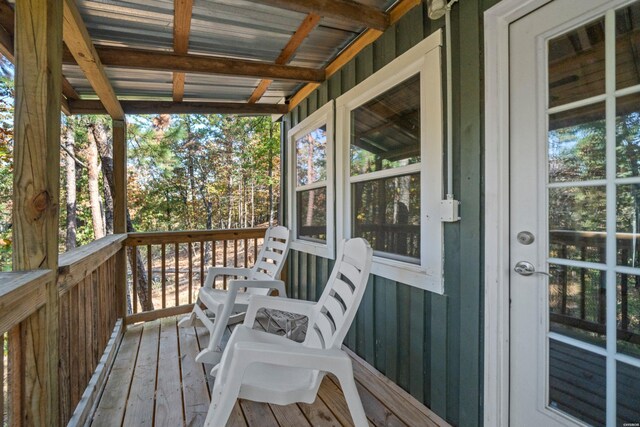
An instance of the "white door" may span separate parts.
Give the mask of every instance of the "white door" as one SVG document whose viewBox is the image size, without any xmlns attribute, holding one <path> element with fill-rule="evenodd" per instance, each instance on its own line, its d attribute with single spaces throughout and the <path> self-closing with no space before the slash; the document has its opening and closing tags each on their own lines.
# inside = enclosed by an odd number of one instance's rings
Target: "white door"
<svg viewBox="0 0 640 427">
<path fill-rule="evenodd" d="M 512 426 L 596 425 L 605 426 L 640 425 L 640 223 L 640 1 L 608 0 L 553 0 L 510 26 L 510 256 L 511 260 L 510 363 L 510 420 Z"/>
</svg>

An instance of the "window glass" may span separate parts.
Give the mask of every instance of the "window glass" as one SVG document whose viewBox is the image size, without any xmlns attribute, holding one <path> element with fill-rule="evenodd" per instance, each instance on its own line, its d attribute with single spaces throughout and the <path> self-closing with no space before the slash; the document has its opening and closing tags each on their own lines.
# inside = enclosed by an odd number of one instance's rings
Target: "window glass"
<svg viewBox="0 0 640 427">
<path fill-rule="evenodd" d="M 317 182 L 326 180 L 326 124 L 301 137 L 296 140 L 296 167 L 297 185 L 301 186 Z"/>
<path fill-rule="evenodd" d="M 367 239 L 375 251 L 384 252 L 406 260 L 417 263 L 420 257 L 420 173 L 354 183 L 352 187 L 353 209 L 353 236 Z"/>
<path fill-rule="evenodd" d="M 326 187 L 321 187 L 315 189 L 297 192 L 296 208 L 297 216 L 297 237 L 309 240 L 322 242 L 326 241 L 327 208 L 326 197 L 327 192 Z"/>
<path fill-rule="evenodd" d="M 381 170 L 394 168 L 420 162 L 420 82 L 419 74 L 399 84 L 357 108 L 351 111 L 351 121 L 350 170 L 352 176 Z"/>
</svg>

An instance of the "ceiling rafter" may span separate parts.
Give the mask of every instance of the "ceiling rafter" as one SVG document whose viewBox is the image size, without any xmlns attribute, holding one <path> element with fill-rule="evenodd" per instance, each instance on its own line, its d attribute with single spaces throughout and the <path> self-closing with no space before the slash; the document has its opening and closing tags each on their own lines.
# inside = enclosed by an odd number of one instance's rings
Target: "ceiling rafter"
<svg viewBox="0 0 640 427">
<path fill-rule="evenodd" d="M 268 114 L 284 114 L 289 110 L 286 104 L 256 104 L 225 102 L 183 102 L 161 101 L 121 101 L 121 106 L 126 114 L 161 114 L 165 113 L 176 114 L 238 114 L 245 115 Z M 74 100 L 76 101 L 68 101 L 72 114 L 105 114 L 106 110 L 100 101 L 96 100 Z"/>
<path fill-rule="evenodd" d="M 174 0 L 173 43 L 174 53 L 179 54 L 188 54 L 190 31 L 193 6 L 193 0 Z M 181 72 L 173 72 L 173 98 L 174 102 L 180 102 L 184 99 L 185 81 L 185 74 Z"/>
<path fill-rule="evenodd" d="M 253 0 L 272 6 L 304 13 L 316 13 L 324 17 L 330 17 L 351 24 L 359 24 L 367 28 L 371 28 L 383 31 L 390 25 L 390 18 L 388 14 L 374 7 L 347 0 Z"/>
<path fill-rule="evenodd" d="M 358 54 L 359 52 L 379 38 L 383 33 L 382 31 L 371 28 L 362 33 L 350 44 L 334 59 L 325 67 L 326 80 L 338 71 Z M 404 15 L 415 7 L 421 4 L 422 0 L 399 0 L 388 13 L 390 20 L 388 25 L 392 25 L 399 21 Z M 319 87 L 319 83 L 309 83 L 303 87 L 290 98 L 289 103 L 290 112 L 294 108 L 317 88 Z"/>
<path fill-rule="evenodd" d="M 318 14 L 310 13 L 305 18 L 289 40 L 275 61 L 275 64 L 284 65 L 290 61 L 296 51 L 312 30 L 316 28 L 321 18 Z M 273 81 L 268 79 L 263 79 L 256 88 L 248 100 L 249 103 L 254 103 L 260 100 Z"/>
<path fill-rule="evenodd" d="M 106 110 L 113 119 L 120 120 L 124 119 L 125 114 L 118 100 L 114 90 L 106 74 L 100 58 L 93 44 L 87 29 L 82 19 L 76 4 L 75 0 L 64 0 L 63 33 L 63 39 L 69 50 L 85 75 L 87 79 L 100 99 Z"/>
<path fill-rule="evenodd" d="M 321 69 L 272 64 L 264 62 L 217 57 L 205 55 L 182 55 L 168 52 L 101 46 L 96 46 L 95 50 L 99 56 L 102 65 L 109 67 L 135 68 L 147 70 L 229 75 L 246 77 L 269 78 L 280 80 L 304 81 L 322 82 L 325 78 L 325 72 Z M 76 62 L 77 58 L 73 57 L 67 53 L 63 53 L 63 63 L 72 64 Z"/>
</svg>

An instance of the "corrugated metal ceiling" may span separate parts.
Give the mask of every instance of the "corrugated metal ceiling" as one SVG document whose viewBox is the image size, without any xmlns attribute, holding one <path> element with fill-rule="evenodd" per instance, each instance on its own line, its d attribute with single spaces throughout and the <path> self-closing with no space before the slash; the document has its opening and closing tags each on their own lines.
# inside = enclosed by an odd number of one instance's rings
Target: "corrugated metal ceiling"
<svg viewBox="0 0 640 427">
<path fill-rule="evenodd" d="M 304 18 L 305 14 L 244 0 L 194 0 L 189 47 L 189 53 L 221 56 L 269 62 L 274 61 Z M 95 44 L 154 50 L 173 51 L 173 0 L 76 0 L 84 21 Z M 321 68 L 333 58 L 364 29 L 333 19 L 324 18 L 299 48 L 290 64 L 298 66 Z M 186 74 L 185 101 L 221 101 L 246 102 L 260 79 L 242 78 L 216 75 Z M 107 73 L 118 96 L 130 99 L 172 99 L 172 73 L 107 67 Z M 93 90 L 77 66 L 64 65 L 64 74 L 82 97 L 95 97 Z M 295 82 L 275 81 L 260 102 L 274 102 L 291 95 L 300 84 Z M 386 11 L 395 0 L 358 0 L 363 3 Z"/>
</svg>

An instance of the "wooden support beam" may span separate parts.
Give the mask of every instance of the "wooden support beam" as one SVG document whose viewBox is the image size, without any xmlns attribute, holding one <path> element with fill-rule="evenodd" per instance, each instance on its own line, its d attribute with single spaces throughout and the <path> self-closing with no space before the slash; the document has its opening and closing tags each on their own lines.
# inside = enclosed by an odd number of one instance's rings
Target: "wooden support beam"
<svg viewBox="0 0 640 427">
<path fill-rule="evenodd" d="M 7 58 L 10 62 L 15 63 L 14 52 L 14 19 L 15 15 L 13 10 L 6 0 L 0 0 L 0 53 Z M 68 99 L 79 99 L 80 97 L 67 79 L 63 75 L 62 80 L 62 94 Z M 61 105 L 62 111 L 67 115 L 69 115 L 68 105 L 63 98 Z"/>
<path fill-rule="evenodd" d="M 284 80 L 319 82 L 324 81 L 325 75 L 324 70 L 303 67 L 280 65 L 255 61 L 234 59 L 202 55 L 182 55 L 168 52 L 101 46 L 96 46 L 95 50 L 99 56 L 102 65 L 115 67 L 190 73 L 215 74 Z M 62 62 L 74 64 L 76 59 L 65 54 Z"/>
<path fill-rule="evenodd" d="M 316 13 L 322 16 L 334 18 L 352 24 L 359 24 L 365 27 L 377 29 L 383 31 L 389 26 L 390 20 L 388 14 L 374 7 L 348 0 L 255 0 L 261 3 L 289 10 L 292 10 L 304 13 Z"/>
<path fill-rule="evenodd" d="M 126 120 L 119 121 L 114 120 L 112 124 L 113 134 L 113 162 L 114 184 L 114 233 L 123 234 L 127 232 L 126 218 L 127 204 L 127 151 Z M 127 292 L 127 267 L 126 248 L 123 247 L 116 256 L 116 294 L 117 316 L 123 319 L 127 313 L 126 290 Z"/>
<path fill-rule="evenodd" d="M 276 59 L 275 64 L 283 65 L 289 62 L 298 48 L 309 34 L 318 24 L 320 20 L 320 16 L 314 13 L 310 13 L 305 18 Z M 252 94 L 248 102 L 253 103 L 257 102 L 264 94 L 272 82 L 272 80 L 265 79 L 261 81 Z"/>
<path fill-rule="evenodd" d="M 286 104 L 255 104 L 223 102 L 183 102 L 179 103 L 170 101 L 122 101 L 121 104 L 123 109 L 126 114 L 159 114 L 163 113 L 174 114 L 230 114 L 253 115 L 284 114 L 289 110 Z M 75 101 L 69 101 L 69 103 L 72 114 L 106 114 L 106 111 L 99 101 L 93 100 L 79 100 Z"/>
<path fill-rule="evenodd" d="M 381 36 L 383 32 L 376 29 L 369 29 L 365 31 L 341 52 L 325 69 L 327 79 L 338 71 L 358 54 L 363 49 L 371 44 Z M 390 19 L 389 24 L 392 25 L 399 21 L 405 14 L 415 7 L 421 4 L 421 0 L 400 0 L 389 12 Z M 290 111 L 294 108 L 320 85 L 316 83 L 309 83 L 300 89 L 297 93 L 293 95 L 289 101 L 289 107 Z"/>
<path fill-rule="evenodd" d="M 174 0 L 174 15 L 173 38 L 174 53 L 179 54 L 188 54 L 189 38 L 193 5 L 193 0 Z M 179 102 L 183 101 L 184 96 L 185 74 L 178 72 L 173 72 L 173 98 L 174 102 Z"/>
<path fill-rule="evenodd" d="M 100 59 L 94 47 L 86 27 L 82 19 L 76 4 L 75 0 L 64 0 L 64 31 L 63 35 L 64 41 L 75 60 L 80 67 L 109 114 L 113 119 L 120 120 L 124 120 L 124 113 L 106 74 L 103 67 Z"/>
<path fill-rule="evenodd" d="M 60 117 L 62 69 L 61 65 L 62 31 L 62 2 L 46 0 L 16 0 L 15 66 L 15 109 L 13 243 L 13 270 L 50 269 L 57 273 L 58 259 L 59 207 Z M 58 293 L 56 279 L 46 284 L 46 304 L 11 332 L 11 362 L 25 377 L 12 379 L 11 387 L 16 387 L 17 394 L 9 393 L 18 401 L 13 414 L 13 425 L 56 426 L 60 425 L 58 377 L 59 345 Z"/>
</svg>

